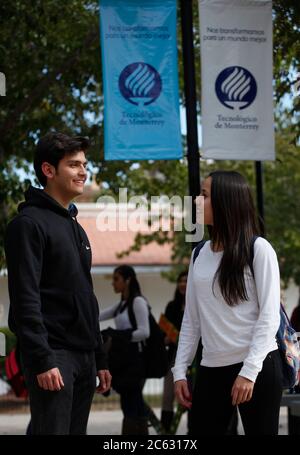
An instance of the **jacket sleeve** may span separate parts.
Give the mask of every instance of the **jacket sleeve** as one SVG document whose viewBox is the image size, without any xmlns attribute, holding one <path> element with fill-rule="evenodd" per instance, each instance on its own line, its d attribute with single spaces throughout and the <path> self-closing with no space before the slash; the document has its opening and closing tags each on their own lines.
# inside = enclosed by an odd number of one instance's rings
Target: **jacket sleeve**
<svg viewBox="0 0 300 455">
<path fill-rule="evenodd" d="M 26 216 L 22 216 L 14 219 L 9 225 L 6 232 L 5 247 L 8 275 L 8 281 L 10 301 L 10 313 L 13 324 L 12 330 L 14 331 L 19 339 L 24 366 L 27 367 L 37 374 L 47 371 L 56 366 L 56 362 L 55 355 L 48 343 L 48 334 L 43 319 L 41 310 L 40 287 L 40 282 L 43 263 L 43 255 L 45 244 L 43 236 L 35 222 L 30 218 Z"/>
<path fill-rule="evenodd" d="M 96 366 L 97 371 L 103 370 L 107 370 L 108 368 L 107 357 L 104 351 L 103 346 L 103 342 L 100 330 L 100 327 L 98 323 L 97 338 L 97 346 L 95 350 L 95 354 Z"/>
</svg>

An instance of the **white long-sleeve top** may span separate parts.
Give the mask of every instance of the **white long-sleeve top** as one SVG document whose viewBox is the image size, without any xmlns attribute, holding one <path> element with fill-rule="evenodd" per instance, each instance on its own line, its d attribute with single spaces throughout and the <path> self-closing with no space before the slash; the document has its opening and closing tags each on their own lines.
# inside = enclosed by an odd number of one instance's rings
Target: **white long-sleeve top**
<svg viewBox="0 0 300 455">
<path fill-rule="evenodd" d="M 280 280 L 278 263 L 276 253 L 268 241 L 260 237 L 254 242 L 254 254 L 253 265 L 255 282 L 250 268 L 245 269 L 245 283 L 249 300 L 240 302 L 235 306 L 229 306 L 222 296 L 217 278 L 215 282 L 213 295 L 212 288 L 213 278 L 218 268 L 223 252 L 212 252 L 211 247 L 211 241 L 206 241 L 193 265 L 193 251 L 189 268 L 187 287 L 185 311 L 181 328 L 175 365 L 172 370 L 175 381 L 186 378 L 187 367 L 192 364 L 196 353 L 200 337 L 202 337 L 203 351 L 201 365 L 209 367 L 219 367 L 244 362 L 239 374 L 254 382 L 262 368 L 262 363 L 269 352 L 278 349 L 275 337 L 280 323 Z"/>
<path fill-rule="evenodd" d="M 136 319 L 137 329 L 132 332 L 132 342 L 138 342 L 143 341 L 148 338 L 150 334 L 149 317 L 149 311 L 147 302 L 142 296 L 134 297 L 133 304 L 133 311 Z M 100 321 L 104 321 L 109 319 L 114 318 L 115 324 L 117 330 L 124 330 L 132 328 L 129 317 L 128 312 L 128 307 L 123 311 L 115 316 L 115 312 L 119 306 L 120 303 L 118 303 L 100 312 Z"/>
</svg>

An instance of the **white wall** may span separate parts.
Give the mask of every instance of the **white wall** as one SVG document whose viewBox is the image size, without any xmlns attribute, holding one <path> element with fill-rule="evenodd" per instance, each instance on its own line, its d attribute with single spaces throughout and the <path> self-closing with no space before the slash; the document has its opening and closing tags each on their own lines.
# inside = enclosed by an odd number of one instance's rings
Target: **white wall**
<svg viewBox="0 0 300 455">
<path fill-rule="evenodd" d="M 299 297 L 299 287 L 297 286 L 292 282 L 287 289 L 283 291 L 283 295 L 284 303 L 286 309 L 289 316 L 291 315 L 293 309 L 298 305 Z"/>
<path fill-rule="evenodd" d="M 152 308 L 153 313 L 156 318 L 160 317 L 160 313 L 164 311 L 166 305 L 173 297 L 175 286 L 161 277 L 159 272 L 152 273 L 148 272 L 137 275 L 141 286 L 142 292 L 148 300 Z M 93 274 L 94 289 L 100 305 L 100 310 L 109 306 L 119 301 L 120 297 L 118 294 L 115 294 L 111 284 L 112 278 L 112 274 L 103 275 Z M 7 277 L 0 276 L 0 326 L 7 326 L 9 301 L 7 282 Z M 103 323 L 101 326 L 105 327 L 110 324 Z"/>
<path fill-rule="evenodd" d="M 175 287 L 175 285 L 162 278 L 159 272 L 148 272 L 146 273 L 141 273 L 137 274 L 143 295 L 147 298 L 152 309 L 152 313 L 158 321 L 160 314 L 164 311 L 167 304 L 173 298 Z M 100 310 L 108 307 L 120 301 L 120 295 L 115 293 L 111 284 L 112 280 L 112 274 L 108 274 L 106 275 L 93 275 L 94 289 L 100 305 Z M 103 321 L 101 324 L 101 330 L 109 326 L 115 327 L 114 326 L 112 321 Z"/>
<path fill-rule="evenodd" d="M 138 278 L 140 282 L 143 294 L 148 299 L 153 311 L 154 316 L 158 319 L 160 315 L 164 310 L 166 305 L 172 298 L 174 293 L 175 285 L 162 278 L 159 272 L 152 273 L 148 272 L 138 274 Z M 100 310 L 119 301 L 119 295 L 115 294 L 111 285 L 111 274 L 105 275 L 94 274 L 93 278 L 96 295 L 100 304 Z M 9 301 L 7 283 L 7 277 L 0 276 L 0 326 L 7 326 Z M 287 312 L 290 316 L 292 309 L 297 305 L 299 296 L 299 288 L 291 283 L 287 290 L 283 290 L 283 294 Z M 100 328 L 104 328 L 112 323 L 102 322 Z"/>
</svg>

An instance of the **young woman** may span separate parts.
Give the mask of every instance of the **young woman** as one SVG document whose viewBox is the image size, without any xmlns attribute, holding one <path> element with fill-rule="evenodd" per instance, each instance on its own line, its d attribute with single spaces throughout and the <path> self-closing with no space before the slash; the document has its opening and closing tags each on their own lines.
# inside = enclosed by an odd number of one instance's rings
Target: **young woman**
<svg viewBox="0 0 300 455">
<path fill-rule="evenodd" d="M 173 377 L 171 368 L 174 364 L 175 360 L 177 345 L 166 336 L 165 342 L 168 347 L 168 358 L 170 369 L 164 379 L 163 398 L 162 403 L 161 422 L 165 430 L 169 433 L 173 416 L 174 396 Z M 187 271 L 182 271 L 177 278 L 176 288 L 173 300 L 168 303 L 165 311 L 165 315 L 169 322 L 171 322 L 179 332 L 180 330 L 184 312 L 187 280 Z"/>
<path fill-rule="evenodd" d="M 254 243 L 254 258 L 251 253 L 251 245 L 258 232 L 253 201 L 248 184 L 242 176 L 236 172 L 215 171 L 202 184 L 202 194 L 204 198 L 204 222 L 208 227 L 210 238 L 204 245 L 194 263 L 191 258 L 188 278 L 186 304 L 181 330 L 175 365 L 173 369 L 176 396 L 181 404 L 192 409 L 192 435 L 221 435 L 225 433 L 236 406 L 238 406 L 245 433 L 251 435 L 275 435 L 278 431 L 279 412 L 282 391 L 281 362 L 275 337 L 280 324 L 280 281 L 277 257 L 272 247 L 264 238 L 258 237 Z M 185 376 L 187 366 L 192 363 L 201 335 L 203 352 L 193 395 L 189 393 Z"/>
<path fill-rule="evenodd" d="M 147 302 L 141 293 L 141 289 L 134 270 L 131 266 L 125 265 L 121 265 L 114 270 L 112 283 L 115 292 L 121 294 L 121 301 L 115 305 L 102 311 L 100 317 L 100 322 L 114 317 L 116 330 L 110 329 L 105 330 L 106 335 L 110 335 L 117 343 L 120 349 L 116 359 L 116 370 L 112 369 L 112 373 L 114 377 L 112 385 L 120 395 L 121 406 L 124 416 L 122 428 L 122 434 L 127 435 L 148 434 L 147 415 L 142 393 L 145 380 L 143 377 L 142 342 L 150 336 L 149 317 L 149 311 Z M 131 345 L 127 345 L 129 340 Z"/>
</svg>

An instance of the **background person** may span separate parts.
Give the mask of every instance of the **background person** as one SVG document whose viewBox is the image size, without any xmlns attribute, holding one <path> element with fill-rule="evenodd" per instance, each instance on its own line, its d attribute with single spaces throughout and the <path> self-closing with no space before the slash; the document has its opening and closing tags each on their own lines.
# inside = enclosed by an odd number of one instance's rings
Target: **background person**
<svg viewBox="0 0 300 455">
<path fill-rule="evenodd" d="M 177 341 L 176 343 L 166 336 L 165 338 L 165 342 L 168 347 L 168 351 L 169 370 L 164 379 L 163 394 L 162 401 L 161 422 L 166 432 L 170 431 L 171 424 L 174 414 L 174 388 L 173 375 L 171 369 L 174 365 L 177 347 Z M 171 324 L 176 328 L 179 334 L 183 317 L 185 304 L 185 299 L 188 271 L 183 271 L 178 275 L 177 280 L 176 288 L 173 300 L 167 304 L 164 315 Z"/>
<path fill-rule="evenodd" d="M 110 365 L 112 365 L 113 387 L 120 395 L 121 408 L 124 416 L 122 427 L 122 435 L 129 435 L 148 434 L 148 425 L 147 412 L 144 401 L 142 392 L 145 383 L 143 357 L 142 353 L 143 347 L 142 343 L 150 336 L 148 303 L 142 295 L 139 283 L 134 270 L 130 265 L 121 265 L 114 270 L 112 284 L 115 292 L 121 294 L 121 301 L 101 312 L 99 320 L 103 321 L 114 318 L 116 329 L 109 328 L 103 331 L 103 335 L 112 337 L 112 343 L 118 346 Z M 132 324 L 130 314 L 130 310 L 133 314 L 135 319 L 136 329 Z"/>
</svg>

